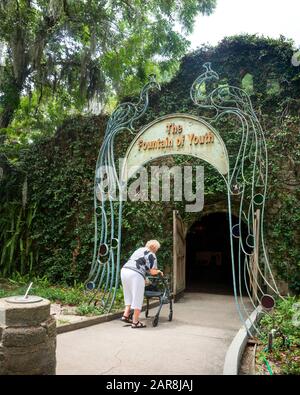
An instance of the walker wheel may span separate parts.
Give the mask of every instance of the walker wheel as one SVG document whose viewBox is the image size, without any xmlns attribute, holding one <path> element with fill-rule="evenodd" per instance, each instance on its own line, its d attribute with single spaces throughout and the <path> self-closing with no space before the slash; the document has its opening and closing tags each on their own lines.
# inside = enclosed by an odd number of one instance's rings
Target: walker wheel
<svg viewBox="0 0 300 395">
<path fill-rule="evenodd" d="M 158 318 L 156 315 L 154 319 L 153 318 L 152 326 L 155 327 L 158 325 Z"/>
<path fill-rule="evenodd" d="M 169 321 L 172 321 L 173 316 L 173 312 L 170 312 L 168 318 Z"/>
</svg>

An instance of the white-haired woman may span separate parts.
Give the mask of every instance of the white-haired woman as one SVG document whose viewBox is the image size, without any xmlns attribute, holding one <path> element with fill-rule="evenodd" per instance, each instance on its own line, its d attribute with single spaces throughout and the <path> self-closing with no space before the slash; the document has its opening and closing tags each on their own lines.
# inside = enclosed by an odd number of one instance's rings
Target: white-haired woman
<svg viewBox="0 0 300 395">
<path fill-rule="evenodd" d="M 146 274 L 154 275 L 163 274 L 163 272 L 157 269 L 157 263 L 156 252 L 160 247 L 160 243 L 156 240 L 151 240 L 146 243 L 145 247 L 138 248 L 124 265 L 121 270 L 121 278 L 123 289 L 125 305 L 124 315 L 123 313 L 122 322 L 131 323 L 132 328 L 144 328 L 147 326 L 138 320 L 142 307 L 144 297 L 145 279 Z M 134 309 L 133 320 L 129 318 L 131 309 Z"/>
</svg>

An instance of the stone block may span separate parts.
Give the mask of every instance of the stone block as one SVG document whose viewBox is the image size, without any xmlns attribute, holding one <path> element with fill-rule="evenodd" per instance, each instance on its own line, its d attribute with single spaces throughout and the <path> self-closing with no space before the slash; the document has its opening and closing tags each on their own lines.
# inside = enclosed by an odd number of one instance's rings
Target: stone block
<svg viewBox="0 0 300 395">
<path fill-rule="evenodd" d="M 56 322 L 54 317 L 50 316 L 50 302 L 45 299 L 39 302 L 29 303 L 10 303 L 4 299 L 0 299 L 0 375 L 54 375 L 56 370 Z"/>
<path fill-rule="evenodd" d="M 4 298 L 0 300 L 0 325 L 4 325 L 12 327 L 36 326 L 40 324 L 48 319 L 50 315 L 50 302 L 45 299 L 40 302 L 35 303 L 21 304 L 16 304 L 7 302 Z"/>
<path fill-rule="evenodd" d="M 52 374 L 53 370 L 53 365 L 55 370 L 56 363 L 55 348 L 55 343 L 56 342 L 52 341 L 47 343 L 24 348 L 16 347 L 8 347 L 4 349 L 4 356 L 5 374 Z M 52 370 L 48 373 L 47 369 L 50 368 Z"/>
<path fill-rule="evenodd" d="M 4 347 L 24 347 L 36 345 L 45 342 L 47 333 L 45 328 L 41 327 L 28 327 L 22 328 L 12 327 L 6 329 L 3 333 L 2 342 Z"/>
<path fill-rule="evenodd" d="M 56 322 L 55 318 L 51 316 L 47 321 L 41 324 L 42 327 L 45 328 L 46 332 L 47 332 L 47 336 L 50 337 L 56 336 L 57 332 L 56 327 Z"/>
<path fill-rule="evenodd" d="M 5 373 L 1 372 L 1 366 L 0 369 L 0 376 L 1 374 L 10 375 L 55 375 L 56 373 L 56 362 L 49 362 L 48 364 L 41 367 L 39 367 L 35 369 L 33 369 L 29 372 L 24 372 L 24 370 L 16 371 L 18 370 L 6 370 Z"/>
</svg>

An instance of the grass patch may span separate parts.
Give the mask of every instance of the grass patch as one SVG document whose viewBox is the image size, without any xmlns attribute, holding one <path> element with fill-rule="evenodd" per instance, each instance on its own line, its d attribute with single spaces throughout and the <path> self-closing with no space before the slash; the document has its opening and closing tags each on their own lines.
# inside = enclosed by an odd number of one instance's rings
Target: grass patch
<svg viewBox="0 0 300 395">
<path fill-rule="evenodd" d="M 98 316 L 103 314 L 103 309 L 99 307 L 91 305 L 83 304 L 82 304 L 76 308 L 76 313 L 81 316 Z"/>
</svg>

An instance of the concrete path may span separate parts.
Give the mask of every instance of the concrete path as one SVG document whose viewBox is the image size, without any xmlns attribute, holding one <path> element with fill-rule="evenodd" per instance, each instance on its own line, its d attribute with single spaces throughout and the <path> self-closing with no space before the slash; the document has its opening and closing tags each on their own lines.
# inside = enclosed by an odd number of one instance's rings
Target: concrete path
<svg viewBox="0 0 300 395">
<path fill-rule="evenodd" d="M 174 304 L 174 310 L 173 321 L 168 322 L 168 305 L 164 305 L 161 312 L 159 324 L 156 328 L 152 327 L 151 318 L 155 313 L 157 308 L 151 310 L 149 319 L 144 319 L 144 313 L 141 314 L 142 320 L 147 324 L 147 328 L 135 330 L 117 320 L 58 335 L 57 340 L 57 374 L 92 374 L 97 375 L 108 374 L 119 375 L 134 374 L 138 375 L 147 374 L 155 375 L 160 374 L 180 375 L 189 374 L 222 374 L 226 351 L 236 333 L 241 325 L 236 309 L 233 296 L 196 293 L 186 293 L 180 301 Z"/>
</svg>

